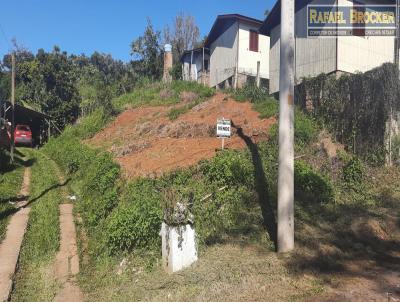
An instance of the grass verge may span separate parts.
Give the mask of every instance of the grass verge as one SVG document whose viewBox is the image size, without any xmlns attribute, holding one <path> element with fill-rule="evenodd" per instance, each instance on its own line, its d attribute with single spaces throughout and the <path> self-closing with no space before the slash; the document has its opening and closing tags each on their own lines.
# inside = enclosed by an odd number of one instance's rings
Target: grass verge
<svg viewBox="0 0 400 302">
<path fill-rule="evenodd" d="M 58 206 L 60 201 L 61 189 L 57 175 L 55 164 L 42 154 L 39 151 L 33 151 L 26 152 L 37 160 L 32 167 L 30 197 L 29 201 L 31 208 L 27 231 L 25 235 L 20 255 L 19 269 L 16 275 L 16 281 L 14 290 L 12 296 L 12 301 L 52 301 L 58 289 L 58 285 L 55 280 L 53 265 L 54 258 L 59 246 L 59 213 Z"/>
<path fill-rule="evenodd" d="M 15 202 L 20 191 L 23 179 L 24 170 L 25 166 L 28 161 L 28 158 L 26 158 L 26 163 L 22 158 L 24 154 L 20 152 L 16 152 L 16 160 L 14 165 L 8 164 L 10 159 L 8 152 L 4 151 L 0 151 L 0 160 L 1 164 L 0 169 L 0 233 L 0 243 L 4 238 L 7 226 L 9 219 L 14 212 L 14 207 L 8 202 Z"/>
</svg>

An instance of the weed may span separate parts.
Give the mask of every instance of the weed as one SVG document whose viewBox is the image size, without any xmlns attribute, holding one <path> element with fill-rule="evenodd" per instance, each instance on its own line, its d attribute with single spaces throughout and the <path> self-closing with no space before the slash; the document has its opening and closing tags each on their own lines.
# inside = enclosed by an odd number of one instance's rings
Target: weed
<svg viewBox="0 0 400 302">
<path fill-rule="evenodd" d="M 182 106 L 184 107 L 174 108 L 173 108 L 169 111 L 168 116 L 171 121 L 174 120 L 175 120 L 182 114 L 186 113 L 189 109 L 187 106 Z"/>
</svg>

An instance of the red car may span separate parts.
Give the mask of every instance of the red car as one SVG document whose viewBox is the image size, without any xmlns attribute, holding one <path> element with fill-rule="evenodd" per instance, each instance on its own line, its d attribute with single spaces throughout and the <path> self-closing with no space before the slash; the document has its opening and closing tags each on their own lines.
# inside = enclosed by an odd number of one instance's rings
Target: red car
<svg viewBox="0 0 400 302">
<path fill-rule="evenodd" d="M 16 127 L 14 133 L 14 141 L 15 145 L 29 145 L 31 148 L 33 144 L 32 136 L 32 132 L 29 126 L 25 125 L 16 125 Z"/>
</svg>

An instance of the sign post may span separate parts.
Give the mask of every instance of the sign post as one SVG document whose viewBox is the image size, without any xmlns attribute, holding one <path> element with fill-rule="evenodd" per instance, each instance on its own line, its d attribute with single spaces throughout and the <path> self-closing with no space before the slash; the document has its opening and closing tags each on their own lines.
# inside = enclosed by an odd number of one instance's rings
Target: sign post
<svg viewBox="0 0 400 302">
<path fill-rule="evenodd" d="M 227 119 L 222 118 L 217 120 L 217 137 L 222 139 L 222 143 L 221 141 L 222 146 L 222 150 L 224 150 L 224 142 L 225 138 L 230 138 L 231 136 L 231 121 Z"/>
</svg>

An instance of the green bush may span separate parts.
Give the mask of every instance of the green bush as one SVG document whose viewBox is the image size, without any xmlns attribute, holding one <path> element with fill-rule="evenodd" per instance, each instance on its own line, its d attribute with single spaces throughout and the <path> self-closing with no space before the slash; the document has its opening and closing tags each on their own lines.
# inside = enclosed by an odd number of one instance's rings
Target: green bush
<svg viewBox="0 0 400 302">
<path fill-rule="evenodd" d="M 82 213 L 88 225 L 94 228 L 99 221 L 106 218 L 118 202 L 118 195 L 117 184 L 120 174 L 120 169 L 118 165 L 113 162 L 110 154 L 104 152 L 95 157 L 92 163 L 86 167 L 84 175 L 83 174 L 81 185 L 82 201 L 80 205 L 82 209 Z"/>
<path fill-rule="evenodd" d="M 304 114 L 301 110 L 296 108 L 295 115 L 295 143 L 300 146 L 305 146 L 311 143 L 316 140 L 318 133 L 318 127 L 315 121 L 305 113 Z"/>
<path fill-rule="evenodd" d="M 295 161 L 295 186 L 296 198 L 302 201 L 313 202 L 319 202 L 324 203 L 329 202 L 334 200 L 334 190 L 333 185 L 329 179 L 318 172 L 312 169 L 313 168 L 301 161 Z"/>
<path fill-rule="evenodd" d="M 307 115 L 306 113 L 303 113 L 300 109 L 296 108 L 295 113 L 294 137 L 296 146 L 302 148 L 310 144 L 316 140 L 319 132 L 319 128 L 315 120 Z M 270 140 L 274 141 L 274 142 L 278 143 L 279 123 L 272 125 L 269 132 Z"/>
<path fill-rule="evenodd" d="M 354 157 L 347 161 L 347 163 L 343 166 L 342 171 L 342 176 L 344 181 L 347 186 L 354 187 L 359 185 L 363 182 L 364 174 L 364 169 L 362 163 L 360 159 L 356 157 Z"/>
<path fill-rule="evenodd" d="M 279 111 L 279 104 L 276 100 L 272 98 L 268 98 L 268 99 L 254 103 L 253 105 L 253 109 L 258 112 L 260 113 L 259 118 L 263 119 L 266 118 L 270 118 L 278 115 Z"/>
<path fill-rule="evenodd" d="M 233 90 L 231 94 L 236 100 L 241 101 L 249 101 L 253 103 L 261 102 L 267 100 L 265 99 L 270 99 L 268 90 L 264 88 L 258 88 L 254 85 L 245 85 L 244 87 L 239 89 Z"/>
<path fill-rule="evenodd" d="M 160 241 L 158 233 L 159 233 L 162 220 L 161 201 L 161 196 L 159 192 L 155 190 L 155 181 L 144 179 L 139 179 L 129 184 L 126 189 L 123 195 L 122 202 L 112 213 L 107 219 L 105 232 L 107 245 L 111 253 L 117 253 L 121 251 L 128 250 L 135 248 L 150 248 L 158 246 Z"/>
<path fill-rule="evenodd" d="M 102 106 L 92 113 L 84 118 L 80 120 L 79 126 L 72 126 L 70 130 L 72 134 L 82 139 L 90 138 L 91 137 L 98 132 L 103 129 L 105 125 L 109 122 L 110 118 L 112 112 L 107 112 Z"/>
<path fill-rule="evenodd" d="M 202 163 L 200 168 L 204 176 L 210 181 L 222 186 L 223 185 L 242 185 L 253 186 L 253 168 L 247 153 L 243 152 L 233 151 L 225 151 L 220 153 L 215 157 L 209 160 Z"/>
</svg>

